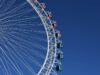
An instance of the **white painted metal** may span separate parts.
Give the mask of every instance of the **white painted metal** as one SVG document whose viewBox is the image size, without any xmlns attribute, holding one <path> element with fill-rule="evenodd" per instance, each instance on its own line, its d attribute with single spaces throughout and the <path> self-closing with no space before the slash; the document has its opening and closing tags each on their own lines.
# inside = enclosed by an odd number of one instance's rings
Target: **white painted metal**
<svg viewBox="0 0 100 75">
<path fill-rule="evenodd" d="M 56 60 L 56 55 L 57 57 L 56 53 L 57 55 L 57 47 L 56 49 L 57 40 L 58 40 L 55 36 L 55 31 L 53 27 L 50 25 L 52 25 L 52 21 L 49 17 L 48 19 L 48 14 L 47 13 L 41 5 L 41 3 L 40 3 L 36 0 L 27 0 L 27 1 L 33 8 L 37 13 L 39 16 L 44 25 L 46 32 L 47 36 L 48 44 L 47 54 L 43 65 L 42 66 L 40 70 L 37 74 L 38 75 L 57 75 L 57 74 L 54 69 Z"/>
</svg>

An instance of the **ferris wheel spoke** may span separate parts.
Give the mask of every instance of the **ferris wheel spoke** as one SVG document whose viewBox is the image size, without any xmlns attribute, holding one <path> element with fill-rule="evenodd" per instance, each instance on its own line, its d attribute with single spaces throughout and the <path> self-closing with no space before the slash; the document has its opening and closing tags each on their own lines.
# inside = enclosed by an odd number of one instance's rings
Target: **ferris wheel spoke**
<svg viewBox="0 0 100 75">
<path fill-rule="evenodd" d="M 30 25 L 37 26 L 42 26 L 44 25 L 39 23 L 37 24 L 36 22 L 32 22 L 31 25 L 29 21 L 25 22 L 27 21 L 22 21 L 14 23 L 16 22 L 14 21 L 7 21 L 9 22 L 5 21 L 7 22 L 1 22 L 1 26 L 5 25 L 3 26 L 9 26 L 18 25 L 22 26 L 27 25 L 25 26 L 29 25 L 30 27 Z"/>
<path fill-rule="evenodd" d="M 25 37 L 29 39 L 34 39 L 38 42 L 41 42 L 39 41 L 43 42 L 47 42 L 47 40 L 45 40 L 45 39 L 41 37 L 41 38 L 37 36 L 32 37 L 34 36 L 29 36 L 29 34 L 23 33 L 28 36 L 22 37 L 24 36 L 19 33 L 21 32 L 15 32 L 17 31 L 13 32 L 15 31 L 11 32 L 11 34 L 17 36 L 17 37 L 21 37 L 21 38 L 25 39 Z M 31 34 L 30 33 L 30 35 L 31 35 Z"/>
<path fill-rule="evenodd" d="M 25 60 L 22 56 L 21 54 L 20 58 L 14 54 L 13 56 L 15 60 L 15 57 L 18 62 L 19 60 L 21 64 L 22 63 L 23 66 L 33 74 L 35 75 L 36 74 L 33 68 L 31 68 L 33 67 L 29 65 L 28 61 Z M 25 54 L 25 56 L 26 56 L 26 55 Z M 28 60 L 29 60 L 29 59 L 28 58 Z"/>
<path fill-rule="evenodd" d="M 11 22 L 20 22 L 20 23 L 27 20 L 35 19 L 39 18 L 36 16 L 32 16 L 34 17 L 29 17 L 22 19 L 15 19 L 15 21 L 12 17 L 12 20 L 9 20 L 10 17 L 5 18 L 1 19 L 0 20 L 4 22 L 1 22 L 1 24 L 3 24 Z M 13 17 L 14 17 L 14 16 L 13 15 Z M 5 22 L 5 20 L 6 20 L 6 21 Z"/>
<path fill-rule="evenodd" d="M 41 34 L 46 34 L 46 32 L 42 30 L 35 30 L 34 33 Z"/>
<path fill-rule="evenodd" d="M 5 70 L 5 73 L 8 75 L 10 75 L 8 71 L 9 71 L 4 63 L 4 62 L 1 57 L 0 60 Z"/>
<path fill-rule="evenodd" d="M 1 11 L 0 12 L 0 74 L 3 75 L 57 75 L 57 72 L 61 70 L 61 64 L 60 59 L 64 58 L 63 57 L 63 52 L 62 52 L 59 50 L 58 49 L 62 47 L 62 41 L 60 41 L 60 35 L 61 37 L 60 30 L 59 32 L 56 28 L 56 23 L 54 20 L 50 20 L 52 19 L 52 15 L 51 12 L 45 10 L 46 7 L 44 3 L 40 3 L 36 0 L 0 0 L 0 10 L 3 10 Z"/>
<path fill-rule="evenodd" d="M 25 57 L 26 57 L 26 61 L 28 58 L 28 61 L 35 64 L 40 67 L 41 67 L 41 64 L 38 62 L 40 61 L 38 61 L 32 56 L 28 53 L 27 53 L 22 49 L 24 48 L 21 48 L 22 52 L 21 50 L 20 53 L 21 57 L 20 55 L 21 58 Z M 23 56 L 24 57 L 22 57 L 22 56 Z M 33 61 L 33 59 L 34 59 L 34 60 Z"/>
<path fill-rule="evenodd" d="M 31 42 L 33 41 L 29 41 L 23 37 L 23 39 L 20 35 L 19 37 L 15 35 L 9 34 L 10 37 L 13 37 L 11 38 L 20 42 L 24 42 L 26 44 L 30 44 L 28 45 L 33 46 L 39 49 L 41 48 L 41 50 L 46 50 L 46 48 L 40 44 L 36 44 L 35 42 L 35 44 Z"/>
<path fill-rule="evenodd" d="M 6 60 L 5 55 L 3 58 L 5 62 L 6 68 L 7 66 L 8 74 L 6 75 L 11 75 L 12 73 L 10 69 L 9 63 L 7 59 Z"/>
<path fill-rule="evenodd" d="M 42 23 L 38 23 L 38 25 L 36 22 L 29 24 L 31 23 L 20 23 L 16 22 L 18 23 L 13 22 L 10 24 L 6 24 L 6 23 L 4 24 L 0 24 L 0 26 L 5 28 L 10 26 L 14 26 L 19 25 L 19 27 L 24 26 L 29 26 L 38 27 L 36 26 L 42 27 L 44 25 Z"/>
<path fill-rule="evenodd" d="M 4 13 L 2 15 L 0 15 L 0 17 L 6 16 L 5 15 L 8 15 L 12 13 L 12 14 L 19 10 L 24 6 L 26 5 L 26 2 L 23 3 L 15 8 L 5 13 Z M 13 13 L 12 12 L 13 12 Z"/>
<path fill-rule="evenodd" d="M 35 34 L 40 35 L 45 35 L 47 33 L 43 30 L 33 30 L 32 28 L 30 29 L 23 29 L 19 28 L 15 27 L 17 28 L 5 28 L 10 31 L 11 31 L 11 33 L 20 33 L 18 32 L 29 34 L 29 31 L 31 35 L 33 32 L 35 36 Z M 23 28 L 24 28 L 24 27 L 23 26 Z M 31 29 L 32 29 L 32 30 L 31 31 Z M 13 30 L 14 31 L 12 31 L 12 30 Z"/>
<path fill-rule="evenodd" d="M 3 49 L 2 47 L 3 52 L 6 56 L 7 57 L 3 56 L 4 61 L 5 59 L 5 64 L 9 63 L 8 62 L 9 60 L 11 64 L 12 62 L 13 67 L 16 68 L 17 71 L 19 71 L 19 74 L 22 75 L 20 71 L 19 70 L 17 65 L 14 65 L 17 63 L 12 60 L 13 56 L 11 57 L 10 57 L 13 53 L 9 48 L 10 44 L 9 47 L 6 43 L 6 46 L 5 44 Z M 3 40 L 5 40 L 8 44 L 9 41 L 8 40 L 3 38 Z M 5 68 L 8 68 L 7 71 L 11 70 L 9 69 L 8 65 L 4 65 L 8 67 Z M 7 75 L 10 75 L 11 72 L 7 72 Z M 7 59 L 8 57 L 8 61 Z M 9 49 L 9 50 L 8 51 L 8 49 Z M 15 54 L 15 53 L 14 52 L 14 54 Z"/>
<path fill-rule="evenodd" d="M 12 66 L 11 66 L 13 70 L 14 69 L 16 70 L 14 71 L 20 75 L 24 75 L 23 74 L 21 71 L 21 70 L 15 60 L 15 57 L 14 56 L 10 56 L 13 54 L 9 55 L 9 56 L 16 67 L 16 68 Z M 11 65 L 11 62 L 10 63 L 9 65 Z M 18 71 L 19 71 L 19 72 L 18 73 Z"/>
<path fill-rule="evenodd" d="M 10 42 L 12 41 L 8 40 L 7 40 L 6 36 L 5 39 L 7 43 L 5 46 L 4 46 L 8 53 L 12 53 L 10 54 L 13 55 L 11 54 L 18 55 L 16 54 L 20 52 L 17 52 L 15 48 L 14 49 L 14 44 Z"/>
<path fill-rule="evenodd" d="M 4 18 L 0 19 L 1 23 L 3 22 L 4 23 L 12 22 L 12 21 L 16 22 L 19 21 L 23 21 L 33 19 L 39 18 L 37 16 L 29 17 L 31 18 L 27 17 L 23 19 L 19 19 L 21 18 L 22 15 L 23 16 L 31 11 L 26 11 L 28 12 L 17 13 L 19 14 L 15 14 L 11 15 L 13 14 L 10 15 L 10 14 L 6 17 L 2 17 Z M 21 16 L 20 16 L 18 20 L 13 20 L 15 18 L 16 19 L 15 17 L 19 16 L 20 14 Z M 11 20 L 8 19 L 13 19 Z M 6 20 L 6 21 L 5 22 L 5 20 Z"/>
<path fill-rule="evenodd" d="M 21 56 L 19 58 L 23 56 L 21 55 L 25 55 L 22 57 L 27 56 L 29 58 L 27 59 L 29 59 L 35 63 L 36 65 L 37 63 L 39 67 L 40 65 L 38 61 L 36 61 L 36 59 L 31 56 L 28 52 L 30 52 L 27 50 L 30 50 L 26 47 L 25 49 L 22 45 L 21 48 L 19 44 L 15 44 L 10 41 L 8 42 L 9 46 L 8 47 L 12 48 L 12 50 L 16 51 L 12 53 L 17 53 L 15 54 L 13 54 L 17 56 L 18 53 L 18 56 Z M 14 45 L 19 46 L 19 50 L 20 49 L 18 52 L 14 46 L 13 48 Z M 31 53 L 33 53 L 32 51 Z M 12 47 L 12 45 L 13 45 L 13 46 Z M 29 55 L 27 55 L 27 54 L 28 54 Z M 34 60 L 33 61 L 33 59 L 34 59 Z"/>
<path fill-rule="evenodd" d="M 6 0 L 1 0 L 4 2 L 0 2 L 3 4 L 0 4 L 1 6 L 0 7 L 2 10 L 1 12 L 0 10 L 1 14 L 0 12 L 1 15 L 4 11 L 5 12 L 10 9 L 10 7 L 17 1 L 15 0 L 9 0 L 7 3 Z M 6 1 L 6 5 L 4 5 L 5 3 Z"/>
<path fill-rule="evenodd" d="M 32 56 L 31 55 L 24 52 L 20 54 L 26 57 L 27 60 L 28 58 L 28 61 L 35 64 L 40 67 L 41 67 L 41 64 L 38 62 L 40 61 L 38 61 Z M 21 50 L 22 50 L 22 49 L 21 48 Z M 33 60 L 34 59 L 36 60 Z"/>
<path fill-rule="evenodd" d="M 20 54 L 17 52 L 16 51 L 14 48 L 13 46 L 13 50 L 15 50 L 15 52 L 11 52 L 13 53 L 10 55 L 14 63 L 20 71 L 21 75 L 23 74 L 21 71 L 21 70 L 17 62 L 20 61 L 19 63 L 23 63 L 24 67 L 25 67 L 30 71 L 33 73 L 31 74 L 35 74 L 35 72 L 32 72 L 34 71 L 31 66 L 30 66 L 24 58 L 24 56 L 22 56 L 23 54 L 24 53 Z M 32 71 L 30 70 L 32 69 Z M 15 55 L 15 53 L 16 53 L 16 54 Z M 25 55 L 26 55 L 26 54 L 25 53 Z M 15 59 L 16 59 L 16 60 L 15 61 Z M 28 60 L 29 60 L 29 59 L 28 58 Z M 26 65 L 26 63 L 27 63 L 27 64 Z"/>
<path fill-rule="evenodd" d="M 0 48 L 3 52 L 3 53 L 8 60 L 9 60 L 11 64 L 14 68 L 16 71 L 17 73 L 18 71 L 19 75 L 21 75 L 20 71 L 18 69 L 12 60 L 2 48 L 0 46 Z"/>
<path fill-rule="evenodd" d="M 4 4 L 5 0 L 1 1 L 3 2 L 0 1 L 0 9 Z"/>
<path fill-rule="evenodd" d="M 33 75 L 37 75 L 36 74 L 34 70 L 29 64 L 24 61 L 25 62 L 21 62 L 24 64 L 28 71 L 30 71 Z"/>
<path fill-rule="evenodd" d="M 26 50 L 26 49 L 30 50 L 30 47 L 33 51 L 32 46 L 35 48 L 35 47 L 40 50 L 41 46 L 40 48 L 38 44 L 37 47 L 33 45 L 30 43 L 24 41 L 24 43 L 18 43 L 22 41 L 23 40 L 18 41 L 20 40 L 15 41 L 17 40 L 12 38 L 14 37 L 9 38 L 7 35 L 6 37 L 12 40 L 9 41 L 13 41 L 13 44 L 15 44 L 21 48 L 21 47 Z M 34 49 L 34 55 L 35 55 L 44 59 L 44 55 L 43 55 L 41 51 L 41 53 L 38 51 Z M 10 36 L 11 36 L 11 35 L 10 34 Z"/>
</svg>

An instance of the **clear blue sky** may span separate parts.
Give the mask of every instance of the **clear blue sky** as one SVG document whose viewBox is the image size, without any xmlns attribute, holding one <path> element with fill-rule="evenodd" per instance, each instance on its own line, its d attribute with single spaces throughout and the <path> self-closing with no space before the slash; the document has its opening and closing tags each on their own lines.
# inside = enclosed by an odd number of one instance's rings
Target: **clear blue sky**
<svg viewBox="0 0 100 75">
<path fill-rule="evenodd" d="M 58 23 L 59 28 L 62 32 L 62 39 L 64 44 L 64 48 L 62 49 L 64 53 L 63 68 L 62 74 L 61 72 L 60 75 L 100 75 L 100 1 L 98 0 L 40 0 L 47 4 L 47 8 L 51 10 L 53 13 L 55 19 Z"/>
<path fill-rule="evenodd" d="M 40 0 L 41 2 L 45 2 L 48 10 L 52 11 L 54 18 L 57 21 L 58 25 L 58 29 L 60 29 L 62 34 L 62 39 L 64 46 L 62 49 L 64 53 L 64 59 L 62 60 L 63 70 L 59 75 L 100 75 L 100 0 Z M 9 49 L 6 50 L 9 50 L 14 49 L 12 53 L 15 53 L 15 55 L 14 54 L 10 55 L 9 51 L 8 54 L 9 56 L 16 56 L 17 53 L 13 52 L 17 50 L 16 45 L 16 42 L 14 45 L 15 45 L 15 49 L 14 46 L 11 48 L 12 45 L 8 43 Z M 25 50 L 26 52 L 27 47 L 21 47 L 20 44 L 17 43 L 18 45 L 17 47 L 20 46 L 18 50 L 18 51 Z M 31 45 L 27 43 L 25 43 L 27 44 L 23 46 L 27 46 L 26 45 L 30 48 L 27 48 L 31 51 L 30 47 L 31 48 L 33 48 L 33 43 L 31 47 L 27 45 Z M 11 66 L 11 70 L 13 69 L 12 74 L 14 74 L 15 70 Z M 4 11 L 0 11 L 0 13 L 5 12 L 2 7 L 2 9 L 0 9 Z M 16 61 L 18 61 L 13 58 L 15 57 L 12 57 L 12 60 Z M 21 0 L 17 0 L 18 2 L 19 4 Z M 11 64 L 9 62 L 4 65 Z M 18 10 L 17 14 L 19 12 L 19 13 L 23 11 L 23 10 L 21 11 L 20 12 Z M 13 45 L 14 42 L 14 41 L 12 42 L 10 41 Z M 0 67 L 5 66 L 1 64 L 1 66 Z M 7 45 L 4 46 L 6 49 Z M 23 73 L 27 74 L 26 71 Z M 5 8 L 6 6 L 10 4 L 6 4 Z M 26 53 L 22 53 L 26 56 L 28 56 L 24 54 Z M 22 37 L 26 37 L 24 36 L 22 35 Z M 30 38 L 28 38 L 29 40 L 30 42 Z M 4 62 L 6 62 L 5 60 L 4 58 Z M 15 18 L 17 18 L 16 17 L 12 16 Z M 13 23 L 17 24 L 16 22 Z M 4 42 L 3 44 L 5 44 L 5 41 Z M 30 55 L 31 56 L 33 54 L 30 54 Z M 21 67 L 24 66 L 23 64 Z M 12 22 L 11 26 L 13 24 Z M 29 28 L 31 28 L 30 25 Z M 18 59 L 17 56 L 16 58 Z M 3 72 L 2 69 L 1 71 Z M 2 75 L 1 72 L 0 74 Z M 11 13 L 10 15 L 12 15 Z M 18 17 L 20 16 L 16 16 Z M 28 36 L 27 34 L 26 36 Z M 5 40 L 5 38 L 3 39 Z M 10 40 L 6 40 L 8 41 Z M 40 55 L 39 57 L 41 57 Z M 12 63 L 11 65 L 13 65 Z M 32 21 L 33 23 L 33 20 Z M 33 33 L 32 34 L 33 36 Z M 11 36 L 10 37 L 11 39 Z M 24 45 L 24 42 L 23 43 Z M 2 45 L 1 46 L 2 48 Z M 43 48 L 44 50 L 44 47 Z M 25 49 L 22 49 L 23 48 Z M 15 66 L 14 67 L 15 69 Z"/>
</svg>

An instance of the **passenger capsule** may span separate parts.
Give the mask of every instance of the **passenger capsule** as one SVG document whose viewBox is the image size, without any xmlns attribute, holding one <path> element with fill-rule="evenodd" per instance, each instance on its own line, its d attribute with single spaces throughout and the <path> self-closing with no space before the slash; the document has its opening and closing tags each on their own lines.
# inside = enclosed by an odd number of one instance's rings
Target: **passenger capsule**
<svg viewBox="0 0 100 75">
<path fill-rule="evenodd" d="M 60 31 L 56 31 L 58 32 L 55 32 L 55 36 L 56 38 L 60 38 L 61 36 L 61 35 Z"/>
<path fill-rule="evenodd" d="M 45 3 L 41 3 L 41 8 L 43 11 L 46 7 Z"/>
<path fill-rule="evenodd" d="M 48 19 L 51 19 L 52 15 L 52 13 L 48 11 L 47 10 Z"/>
<path fill-rule="evenodd" d="M 57 45 L 57 47 L 58 49 L 62 47 L 62 45 L 63 47 L 62 42 L 58 42 Z"/>
<path fill-rule="evenodd" d="M 59 60 L 64 58 L 63 53 L 61 52 L 57 54 L 57 59 Z"/>
<path fill-rule="evenodd" d="M 52 26 L 55 30 L 57 27 L 57 25 L 55 21 L 52 22 Z"/>
<path fill-rule="evenodd" d="M 57 72 L 62 71 L 61 65 L 57 65 L 56 68 L 56 70 Z"/>
</svg>

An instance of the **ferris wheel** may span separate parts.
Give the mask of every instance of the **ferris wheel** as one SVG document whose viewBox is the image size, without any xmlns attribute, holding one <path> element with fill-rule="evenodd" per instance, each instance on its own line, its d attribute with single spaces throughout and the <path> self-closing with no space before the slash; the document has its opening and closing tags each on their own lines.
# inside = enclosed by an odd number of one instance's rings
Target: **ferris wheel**
<svg viewBox="0 0 100 75">
<path fill-rule="evenodd" d="M 0 0 L 0 75 L 58 75 L 58 72 L 62 70 L 61 63 L 61 59 L 63 59 L 63 53 L 61 50 L 61 49 L 63 46 L 61 39 L 60 41 L 61 35 L 61 34 L 59 30 L 57 29 L 57 25 L 56 21 L 52 20 L 52 14 L 51 12 L 46 10 L 46 6 L 45 3 L 41 3 L 37 0 Z"/>
</svg>

